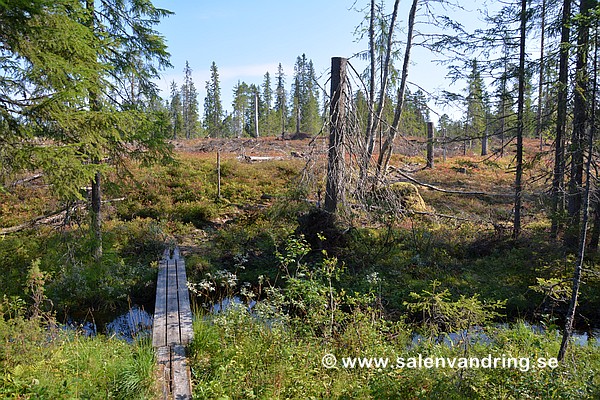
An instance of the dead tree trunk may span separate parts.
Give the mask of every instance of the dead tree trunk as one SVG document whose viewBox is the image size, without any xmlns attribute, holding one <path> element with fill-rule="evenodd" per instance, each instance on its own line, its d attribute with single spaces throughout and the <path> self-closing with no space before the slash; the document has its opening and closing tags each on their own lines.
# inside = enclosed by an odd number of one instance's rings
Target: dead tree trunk
<svg viewBox="0 0 600 400">
<path fill-rule="evenodd" d="M 221 155 L 220 150 L 217 150 L 217 200 L 221 200 Z"/>
<path fill-rule="evenodd" d="M 93 181 L 92 179 L 91 204 L 91 225 L 94 241 L 94 249 L 93 253 L 95 261 L 98 262 L 101 260 L 103 252 L 102 235 L 102 230 L 101 203 L 102 205 L 101 196 L 101 172 L 96 172 Z"/>
<path fill-rule="evenodd" d="M 486 156 L 488 153 L 488 149 L 489 133 L 488 128 L 489 130 L 489 116 L 487 110 L 485 112 L 485 127 L 482 138 L 481 143 L 481 156 Z"/>
<path fill-rule="evenodd" d="M 258 138 L 259 138 L 259 116 L 258 97 L 258 93 L 255 93 L 254 121 L 255 129 L 255 137 Z"/>
<path fill-rule="evenodd" d="M 398 11 L 400 1 L 396 0 L 394 6 L 389 29 L 387 36 L 386 50 L 385 59 L 382 66 L 380 94 L 379 94 L 377 108 L 373 117 L 375 100 L 371 97 L 371 103 L 372 107 L 369 111 L 369 122 L 366 147 L 367 149 L 365 156 L 365 169 L 368 168 L 374 148 L 374 143 L 375 133 L 379 128 L 381 121 L 385 104 L 389 72 L 391 64 L 391 58 L 393 43 L 393 37 Z M 374 61 L 372 61 L 372 71 L 371 69 L 372 78 L 370 83 L 374 86 L 374 75 L 375 71 L 374 67 Z M 374 50 L 372 50 L 370 56 L 374 58 Z"/>
<path fill-rule="evenodd" d="M 375 47 L 375 31 L 374 27 L 375 23 L 375 10 L 376 2 L 375 0 L 371 0 L 369 32 L 369 48 L 370 68 L 368 101 L 368 108 L 367 127 L 365 147 L 365 154 L 361 174 L 362 176 L 366 176 L 367 170 L 371 161 L 372 152 L 376 129 L 374 124 L 375 118 L 374 106 L 375 102 L 375 78 L 376 70 Z"/>
<path fill-rule="evenodd" d="M 327 177 L 325 199 L 325 211 L 332 213 L 336 213 L 341 205 L 345 203 L 344 192 L 344 183 L 345 157 L 344 146 L 345 116 L 346 103 L 348 95 L 347 82 L 347 59 L 340 57 L 333 57 L 331 67 L 331 81 L 330 126 Z"/>
<path fill-rule="evenodd" d="M 544 141 L 543 142 L 542 124 L 542 115 L 543 93 L 544 69 L 544 62 L 545 40 L 545 35 L 546 7 L 546 0 L 542 0 L 541 21 L 541 28 L 540 51 L 539 81 L 538 82 L 538 98 L 537 117 L 536 132 L 540 142 L 539 145 L 539 149 L 543 151 L 543 147 Z"/>
<path fill-rule="evenodd" d="M 594 141 L 594 129 L 591 129 L 590 125 L 586 123 L 587 145 L 588 157 L 585 167 L 585 174 L 586 180 L 583 201 L 583 214 L 579 232 L 578 255 L 574 271 L 572 293 L 568 311 L 567 312 L 561 345 L 558 355 L 558 360 L 561 361 L 564 357 L 572 334 L 577 304 L 581 282 L 581 276 L 582 272 L 586 246 L 587 230 L 589 222 L 589 209 L 591 186 L 591 168 L 593 155 Z"/>
<path fill-rule="evenodd" d="M 410 62 L 410 57 L 412 46 L 415 21 L 417 8 L 419 0 L 413 0 L 409 14 L 408 25 L 407 40 L 405 49 L 403 65 L 401 75 L 400 85 L 397 94 L 397 103 L 394 115 L 394 119 L 389 134 L 383 144 L 378 158 L 377 167 L 377 171 L 378 175 L 383 173 L 384 175 L 393 151 L 394 141 L 396 137 L 398 130 L 402 113 L 402 109 L 404 104 L 404 97 L 408 76 L 408 70 Z"/>
<path fill-rule="evenodd" d="M 559 62 L 559 69 L 557 103 L 557 109 L 555 139 L 555 156 L 551 196 L 551 237 L 556 238 L 558 234 L 560 217 L 563 209 L 564 175 L 565 168 L 564 151 L 564 139 L 566 127 L 568 100 L 568 73 L 569 63 L 571 4 L 571 0 L 564 0 L 563 5 L 563 10 L 561 22 L 561 38 Z"/>
<path fill-rule="evenodd" d="M 513 237 L 518 238 L 521 232 L 521 216 L 522 199 L 523 153 L 524 116 L 525 69 L 525 62 L 526 48 L 525 44 L 526 36 L 527 10 L 527 0 L 521 0 L 520 42 L 518 80 L 517 128 L 516 163 L 515 188 L 514 209 L 514 216 Z"/>
</svg>

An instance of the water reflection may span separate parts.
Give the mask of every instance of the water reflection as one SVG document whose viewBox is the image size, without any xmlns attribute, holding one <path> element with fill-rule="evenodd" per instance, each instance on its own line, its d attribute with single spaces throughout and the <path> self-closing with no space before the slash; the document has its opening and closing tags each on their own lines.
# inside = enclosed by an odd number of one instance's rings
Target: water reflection
<svg viewBox="0 0 600 400">
<path fill-rule="evenodd" d="M 216 314 L 227 311 L 227 309 L 235 305 L 246 305 L 246 303 L 241 300 L 237 295 L 233 297 L 228 297 L 214 304 L 211 308 L 211 313 Z M 256 305 L 256 301 L 252 300 L 247 306 L 248 311 L 252 313 L 252 308 Z"/>
<path fill-rule="evenodd" d="M 472 345 L 477 344 L 491 344 L 494 340 L 488 336 L 482 327 L 476 326 L 467 331 L 447 333 L 440 335 L 434 339 L 436 343 L 443 344 L 452 347 L 458 345 L 464 345 L 466 342 Z M 584 346 L 591 344 L 600 347 L 600 329 L 594 329 L 590 332 L 582 331 L 573 332 L 572 338 L 574 345 Z M 525 326 L 537 335 L 542 335 L 546 333 L 546 328 L 540 325 L 526 323 Z M 428 340 L 425 336 L 416 333 L 412 335 L 411 343 L 411 347 L 417 346 L 420 342 Z M 495 327 L 501 329 L 508 329 L 511 327 L 507 324 L 500 324 Z M 554 331 L 558 341 L 563 335 L 558 331 Z"/>
<path fill-rule="evenodd" d="M 106 334 L 126 341 L 132 343 L 134 340 L 146 337 L 150 337 L 152 333 L 153 317 L 141 307 L 134 306 L 126 313 L 116 318 L 111 322 L 106 325 Z"/>
</svg>

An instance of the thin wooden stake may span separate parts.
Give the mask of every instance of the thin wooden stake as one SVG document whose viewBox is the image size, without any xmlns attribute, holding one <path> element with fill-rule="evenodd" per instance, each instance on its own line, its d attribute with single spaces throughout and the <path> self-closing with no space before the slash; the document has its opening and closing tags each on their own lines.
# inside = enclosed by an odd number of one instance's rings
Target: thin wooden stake
<svg viewBox="0 0 600 400">
<path fill-rule="evenodd" d="M 217 199 L 221 199 L 221 159 L 220 150 L 218 150 L 217 153 Z"/>
</svg>

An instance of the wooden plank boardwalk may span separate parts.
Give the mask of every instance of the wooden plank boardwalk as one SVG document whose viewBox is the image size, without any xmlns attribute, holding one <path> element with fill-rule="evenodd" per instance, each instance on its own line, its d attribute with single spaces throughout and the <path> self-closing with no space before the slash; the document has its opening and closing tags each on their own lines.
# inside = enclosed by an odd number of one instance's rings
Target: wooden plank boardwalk
<svg viewBox="0 0 600 400">
<path fill-rule="evenodd" d="M 185 348 L 191 341 L 193 337 L 192 318 L 184 260 L 180 254 L 179 247 L 165 250 L 159 265 L 153 328 L 152 342 L 156 352 L 162 387 L 163 399 L 183 400 L 192 398 L 191 379 L 189 366 L 186 359 Z"/>
</svg>

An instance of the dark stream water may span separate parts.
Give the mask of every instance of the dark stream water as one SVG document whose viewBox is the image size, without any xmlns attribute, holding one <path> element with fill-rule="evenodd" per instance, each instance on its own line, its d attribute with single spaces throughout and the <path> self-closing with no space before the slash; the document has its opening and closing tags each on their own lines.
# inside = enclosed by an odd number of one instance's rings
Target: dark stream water
<svg viewBox="0 0 600 400">
<path fill-rule="evenodd" d="M 134 305 L 126 312 L 119 315 L 105 323 L 87 320 L 81 321 L 68 320 L 64 327 L 68 329 L 76 330 L 87 336 L 93 336 L 99 333 L 103 333 L 110 337 L 114 337 L 132 343 L 136 340 L 151 336 L 153 321 L 153 316 L 142 307 Z"/>
<path fill-rule="evenodd" d="M 132 306 L 129 310 L 104 324 L 102 329 L 94 322 L 86 321 L 81 323 L 70 321 L 64 326 L 68 329 L 75 329 L 81 331 L 83 334 L 91 336 L 101 333 L 105 333 L 108 337 L 114 337 L 131 343 L 137 339 L 150 337 L 152 332 L 153 316 L 142 307 L 136 306 Z M 592 343 L 597 346 L 600 346 L 600 329 L 594 329 L 590 332 L 582 331 L 578 331 L 573 334 L 573 339 L 575 344 L 583 346 Z M 237 297 L 224 299 L 211 307 L 211 314 L 217 314 L 223 312 L 234 305 L 245 304 Z M 466 336 L 470 341 L 474 341 L 482 343 L 488 343 L 492 340 L 482 331 L 475 328 Z M 440 341 L 450 346 L 454 345 L 466 337 L 464 333 L 451 333 L 440 337 Z M 545 328 L 539 325 L 533 324 L 528 324 L 529 328 L 536 333 L 544 334 Z M 413 337 L 413 345 L 415 345 L 424 338 L 416 333 Z M 256 303 L 253 301 L 248 307 L 248 312 L 252 313 L 252 309 Z"/>
</svg>

